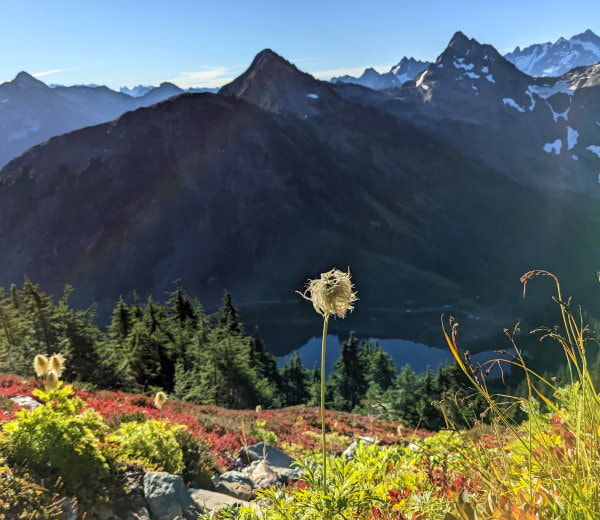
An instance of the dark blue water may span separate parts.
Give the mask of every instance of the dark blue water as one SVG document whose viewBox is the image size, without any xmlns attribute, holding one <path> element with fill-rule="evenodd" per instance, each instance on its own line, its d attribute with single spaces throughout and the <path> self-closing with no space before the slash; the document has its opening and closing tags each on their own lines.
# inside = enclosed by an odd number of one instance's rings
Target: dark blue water
<svg viewBox="0 0 600 520">
<path fill-rule="evenodd" d="M 379 343 L 392 358 L 399 369 L 406 364 L 410 365 L 415 372 L 420 373 L 426 371 L 428 367 L 434 369 L 449 364 L 453 359 L 452 355 L 448 349 L 433 348 L 423 344 L 401 339 L 383 339 L 371 338 L 374 342 Z M 321 337 L 313 337 L 298 350 L 305 366 L 310 369 L 320 366 L 321 346 Z M 340 338 L 335 335 L 328 335 L 327 340 L 326 363 L 327 373 L 331 372 L 332 368 L 340 353 Z M 487 351 L 472 355 L 471 359 L 474 364 L 481 363 L 499 357 L 506 358 L 507 356 L 501 356 L 494 351 Z M 281 367 L 293 354 L 289 354 L 278 359 Z M 508 366 L 504 363 L 505 372 L 509 372 Z M 495 369 L 492 374 L 498 376 L 499 372 Z"/>
</svg>

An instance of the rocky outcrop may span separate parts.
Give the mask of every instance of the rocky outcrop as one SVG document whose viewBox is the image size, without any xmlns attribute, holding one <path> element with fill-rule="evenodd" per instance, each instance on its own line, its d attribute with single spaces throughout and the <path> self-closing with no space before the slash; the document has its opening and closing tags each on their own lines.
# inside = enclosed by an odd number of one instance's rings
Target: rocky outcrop
<svg viewBox="0 0 600 520">
<path fill-rule="evenodd" d="M 279 475 L 273 470 L 265 460 L 258 463 L 253 469 L 251 473 L 251 477 L 254 488 L 266 488 L 275 486 L 280 483 Z"/>
<path fill-rule="evenodd" d="M 42 404 L 32 398 L 28 396 L 16 396 L 9 399 L 17 405 L 23 408 L 27 408 L 30 410 L 34 410 Z"/>
<path fill-rule="evenodd" d="M 236 498 L 239 498 L 243 500 L 251 500 L 254 495 L 254 489 L 252 481 L 248 475 L 239 471 L 228 471 L 213 478 L 213 484 L 216 490 Z"/>
<path fill-rule="evenodd" d="M 342 454 L 347 460 L 353 460 L 355 452 L 359 445 L 359 444 L 363 444 L 368 446 L 376 443 L 376 439 L 372 437 L 360 436 L 355 439 L 351 443 Z"/>
<path fill-rule="evenodd" d="M 289 468 L 293 465 L 294 459 L 282 451 L 270 445 L 263 442 L 240 449 L 240 460 L 247 464 L 254 461 L 266 460 L 269 465 L 284 468 Z"/>
<path fill-rule="evenodd" d="M 185 486 L 182 477 L 164 472 L 147 472 L 144 476 L 144 494 L 146 501 L 153 516 L 157 520 L 173 520 L 178 519 L 195 520 L 201 512 L 200 507 L 193 501 L 189 491 Z"/>
<path fill-rule="evenodd" d="M 230 506 L 236 505 L 245 506 L 250 506 L 249 502 L 232 496 L 227 494 L 217 492 L 203 489 L 190 489 L 191 498 L 198 506 L 203 508 L 203 509 L 215 511 Z"/>
</svg>

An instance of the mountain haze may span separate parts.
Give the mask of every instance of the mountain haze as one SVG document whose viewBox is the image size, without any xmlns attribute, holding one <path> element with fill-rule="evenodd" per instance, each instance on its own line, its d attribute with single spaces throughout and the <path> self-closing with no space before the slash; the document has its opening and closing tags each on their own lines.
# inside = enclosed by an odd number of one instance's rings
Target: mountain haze
<svg viewBox="0 0 600 520">
<path fill-rule="evenodd" d="M 150 87 L 140 96 L 131 96 L 121 92 L 114 91 L 104 86 L 49 86 L 25 72 L 20 72 L 13 81 L 0 84 L 0 167 L 33 146 L 51 137 L 85 127 L 113 120 L 128 111 L 160 102 L 170 97 L 184 93 L 182 89 L 171 83 L 163 83 L 157 87 Z"/>
</svg>

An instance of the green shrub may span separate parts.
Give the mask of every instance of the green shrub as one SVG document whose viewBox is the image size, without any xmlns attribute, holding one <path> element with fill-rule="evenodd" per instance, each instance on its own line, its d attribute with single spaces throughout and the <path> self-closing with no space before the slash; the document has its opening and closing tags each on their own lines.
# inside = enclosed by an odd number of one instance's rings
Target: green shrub
<svg viewBox="0 0 600 520">
<path fill-rule="evenodd" d="M 276 434 L 272 431 L 265 429 L 266 421 L 262 420 L 257 420 L 251 432 L 252 436 L 259 441 L 275 446 L 278 442 L 278 438 Z"/>
<path fill-rule="evenodd" d="M 176 439 L 182 450 L 183 458 L 183 471 L 182 475 L 187 485 L 194 488 L 211 488 L 211 476 L 217 472 L 216 465 L 212 455 L 212 450 L 202 439 L 198 438 L 185 429 L 176 430 Z"/>
<path fill-rule="evenodd" d="M 27 473 L 18 474 L 6 465 L 4 461 L 0 459 L 0 519 L 55 520 L 63 519 L 62 501 L 58 495 L 50 492 L 41 486 L 33 482 Z"/>
<path fill-rule="evenodd" d="M 117 432 L 108 439 L 118 445 L 118 452 L 126 462 L 140 463 L 148 468 L 157 469 L 162 468 L 169 473 L 182 474 L 184 467 L 182 450 L 176 438 L 176 432 L 184 427 L 180 426 L 173 426 L 166 422 L 155 420 L 150 420 L 143 422 L 123 422 Z"/>
<path fill-rule="evenodd" d="M 4 395 L 0 395 L 0 410 L 3 410 L 9 412 L 13 410 L 15 405 L 13 401 L 8 397 Z"/>
<path fill-rule="evenodd" d="M 32 411 L 24 409 L 19 411 L 15 420 L 4 425 L 5 437 L 3 441 L 10 459 L 27 468 L 46 482 L 54 483 L 59 477 L 62 481 L 64 494 L 77 496 L 83 504 L 93 502 L 99 498 L 102 480 L 108 475 L 108 464 L 101 448 L 103 433 L 106 428 L 100 416 L 95 412 L 87 410 L 82 413 L 83 403 L 79 398 L 69 399 L 73 392 L 72 388 L 68 385 L 47 391 L 35 390 L 33 394 L 45 404 Z"/>
</svg>

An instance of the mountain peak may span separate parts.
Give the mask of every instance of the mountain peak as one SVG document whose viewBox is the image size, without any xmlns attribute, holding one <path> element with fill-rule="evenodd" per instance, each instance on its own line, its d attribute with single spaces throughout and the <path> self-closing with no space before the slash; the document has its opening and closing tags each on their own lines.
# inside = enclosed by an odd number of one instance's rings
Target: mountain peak
<svg viewBox="0 0 600 520">
<path fill-rule="evenodd" d="M 297 70 L 295 66 L 281 56 L 270 49 L 264 49 L 256 55 L 249 68 L 248 71 L 259 71 L 264 69 L 268 70 L 283 69 L 290 69 Z"/>
<path fill-rule="evenodd" d="M 531 76 L 548 76 L 555 77 L 560 76 L 577 67 L 590 66 L 600 61 L 600 38 L 592 30 L 588 29 L 584 32 L 573 36 L 569 39 L 561 37 L 554 43 L 548 42 L 541 44 L 533 44 L 523 48 L 516 47 L 514 51 L 507 54 L 504 57 L 522 71 Z"/>
<path fill-rule="evenodd" d="M 372 67 L 370 67 L 365 69 L 362 76 L 375 74 L 379 75 L 379 73 Z"/>
<path fill-rule="evenodd" d="M 170 82 L 161 82 L 158 87 L 155 88 L 160 88 L 165 89 L 167 88 L 181 90 L 179 87 L 174 84 Z"/>
<path fill-rule="evenodd" d="M 256 56 L 248 69 L 230 83 L 220 88 L 219 94 L 235 96 L 256 104 L 265 110 L 276 112 L 289 112 L 305 118 L 318 114 L 324 106 L 331 110 L 340 102 L 329 83 L 319 81 L 309 74 L 301 71 L 291 63 L 269 49 L 265 49 Z"/>
<path fill-rule="evenodd" d="M 417 60 L 413 57 L 403 57 L 397 65 L 393 66 L 390 70 L 391 73 L 395 75 L 400 82 L 404 83 L 413 79 L 430 65 L 430 62 L 428 62 Z"/>
<path fill-rule="evenodd" d="M 472 60 L 474 58 L 479 57 L 486 60 L 493 57 L 495 59 L 502 57 L 493 46 L 486 44 L 482 44 L 473 38 L 469 38 L 459 30 L 452 37 L 447 47 L 437 59 L 436 63 L 464 59 Z"/>
<path fill-rule="evenodd" d="M 572 40 L 575 39 L 582 41 L 592 42 L 597 44 L 600 43 L 600 37 L 594 33 L 591 29 L 587 29 L 587 30 L 580 34 L 573 36 Z"/>
<path fill-rule="evenodd" d="M 482 45 L 473 38 L 469 38 L 461 31 L 457 31 L 452 37 L 447 47 L 454 49 L 457 53 L 462 54 L 466 53 L 469 48 L 474 46 L 478 47 Z"/>
<path fill-rule="evenodd" d="M 455 32 L 450 41 L 449 46 L 453 46 L 459 45 L 468 44 L 473 40 L 467 37 L 463 32 L 459 30 L 459 31 Z"/>
<path fill-rule="evenodd" d="M 18 85 L 24 86 L 28 86 L 41 87 L 39 86 L 47 87 L 45 84 L 28 73 L 24 71 L 20 71 L 14 79 L 13 82 Z"/>
</svg>

